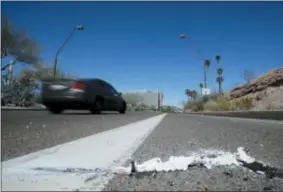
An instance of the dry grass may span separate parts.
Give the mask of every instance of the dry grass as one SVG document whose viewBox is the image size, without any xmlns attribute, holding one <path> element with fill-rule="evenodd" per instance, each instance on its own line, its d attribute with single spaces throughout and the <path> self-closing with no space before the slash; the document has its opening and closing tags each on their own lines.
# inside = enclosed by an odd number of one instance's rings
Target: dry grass
<svg viewBox="0 0 283 192">
<path fill-rule="evenodd" d="M 251 98 L 247 98 L 235 100 L 230 101 L 225 98 L 225 96 L 217 94 L 211 94 L 213 95 L 206 96 L 198 100 L 192 101 L 188 101 L 186 105 L 186 109 L 196 112 L 199 111 L 231 111 L 244 110 L 248 110 L 252 108 L 253 107 Z"/>
</svg>

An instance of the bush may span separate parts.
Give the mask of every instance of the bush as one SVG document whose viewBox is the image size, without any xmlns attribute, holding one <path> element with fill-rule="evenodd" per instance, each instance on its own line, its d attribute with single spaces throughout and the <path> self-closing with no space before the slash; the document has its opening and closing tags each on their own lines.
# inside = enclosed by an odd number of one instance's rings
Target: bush
<svg viewBox="0 0 283 192">
<path fill-rule="evenodd" d="M 229 101 L 222 95 L 216 94 L 212 94 L 214 95 L 207 95 L 203 97 L 199 100 L 193 101 L 188 101 L 185 107 L 185 109 L 189 109 L 189 110 L 194 112 L 203 111 L 227 111 L 244 110 L 248 110 L 252 108 L 253 107 L 252 102 L 252 98 L 247 98 Z"/>
<path fill-rule="evenodd" d="M 253 99 L 248 97 L 246 98 L 245 98 L 238 100 L 234 101 L 234 103 L 236 107 L 236 109 L 241 110 L 248 110 L 252 108 L 253 106 Z"/>
<path fill-rule="evenodd" d="M 214 101 L 215 101 L 220 97 L 222 97 L 222 95 L 218 93 L 213 93 L 209 95 L 205 95 L 200 99 L 205 103 L 211 100 Z"/>
<path fill-rule="evenodd" d="M 10 81 L 8 85 L 7 82 L 7 76 L 5 75 L 2 76 L 2 82 L 1 97 L 2 105 L 10 105 L 26 107 L 34 105 L 36 101 L 35 96 L 36 95 L 32 92 L 38 88 L 37 84 L 32 74 L 26 74 L 26 75 L 19 78 L 13 77 Z"/>
<path fill-rule="evenodd" d="M 173 113 L 174 112 L 174 108 L 171 106 L 162 106 L 160 109 L 161 112 L 169 113 Z"/>
<path fill-rule="evenodd" d="M 191 100 L 189 101 L 188 101 L 185 107 L 185 109 L 187 109 L 194 112 L 201 111 L 205 110 L 204 109 L 204 102 L 201 100 Z"/>
<path fill-rule="evenodd" d="M 223 96 L 220 96 L 214 101 L 211 100 L 207 102 L 204 105 L 204 110 L 207 111 L 228 111 L 235 110 L 234 104 L 231 102 L 226 100 Z"/>
</svg>

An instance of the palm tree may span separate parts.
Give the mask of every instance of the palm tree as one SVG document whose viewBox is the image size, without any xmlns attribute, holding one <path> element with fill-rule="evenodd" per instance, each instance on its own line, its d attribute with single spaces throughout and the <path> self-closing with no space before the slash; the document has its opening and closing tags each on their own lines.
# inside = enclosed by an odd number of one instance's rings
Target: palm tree
<svg viewBox="0 0 283 192">
<path fill-rule="evenodd" d="M 218 76 L 221 76 L 223 72 L 223 69 L 221 67 L 217 69 L 217 72 Z"/>
<path fill-rule="evenodd" d="M 197 96 L 197 91 L 193 90 L 191 94 L 192 96 L 191 95 L 192 99 L 196 100 Z"/>
<path fill-rule="evenodd" d="M 200 90 L 200 92 L 202 96 L 203 83 L 201 83 L 199 84 Z"/>
<path fill-rule="evenodd" d="M 215 56 L 217 63 L 218 65 L 221 58 L 220 55 L 216 55 L 216 58 Z"/>
<path fill-rule="evenodd" d="M 190 96 L 192 100 L 192 91 L 188 89 L 187 90 L 186 88 L 185 93 L 189 98 Z"/>
<path fill-rule="evenodd" d="M 205 60 L 204 63 L 204 88 L 207 88 L 207 71 L 210 65 L 210 60 Z"/>
<path fill-rule="evenodd" d="M 218 76 L 216 79 L 217 82 L 219 86 L 219 93 L 222 93 L 222 84 L 224 80 L 225 79 L 221 76 Z"/>
</svg>

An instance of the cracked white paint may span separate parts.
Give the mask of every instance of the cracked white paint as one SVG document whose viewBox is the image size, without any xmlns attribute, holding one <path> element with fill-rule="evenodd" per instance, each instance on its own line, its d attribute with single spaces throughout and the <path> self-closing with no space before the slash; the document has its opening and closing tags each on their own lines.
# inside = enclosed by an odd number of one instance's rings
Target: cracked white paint
<svg viewBox="0 0 283 192">
<path fill-rule="evenodd" d="M 201 164 L 207 168 L 210 169 L 216 166 L 221 166 L 219 165 L 228 166 L 240 166 L 240 162 L 237 160 L 241 160 L 250 163 L 255 161 L 255 159 L 246 154 L 243 147 L 239 147 L 236 153 L 225 152 L 218 150 L 207 150 L 201 151 L 197 153 L 193 153 L 189 156 L 185 157 L 186 156 L 172 156 L 166 161 L 162 162 L 160 158 L 154 158 L 144 162 L 140 164 L 136 164 L 136 168 L 138 172 L 145 172 L 156 171 L 158 172 L 163 171 L 167 171 L 188 170 L 188 165 L 195 164 Z M 113 171 L 118 174 L 130 174 L 131 170 L 131 166 L 127 167 L 116 167 Z"/>
</svg>

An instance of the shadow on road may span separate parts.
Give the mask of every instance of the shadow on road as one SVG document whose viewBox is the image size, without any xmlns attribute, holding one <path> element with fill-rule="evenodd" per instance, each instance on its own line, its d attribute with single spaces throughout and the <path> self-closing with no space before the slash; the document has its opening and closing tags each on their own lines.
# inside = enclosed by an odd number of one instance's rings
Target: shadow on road
<svg viewBox="0 0 283 192">
<path fill-rule="evenodd" d="M 113 115 L 117 114 L 116 115 L 120 113 L 114 112 L 109 112 L 105 111 L 107 112 L 102 112 L 98 114 L 92 114 L 91 112 L 85 111 L 73 111 L 75 112 L 71 111 L 66 111 L 68 112 L 64 112 L 60 115 L 91 115 L 95 116 L 104 115 Z"/>
</svg>

